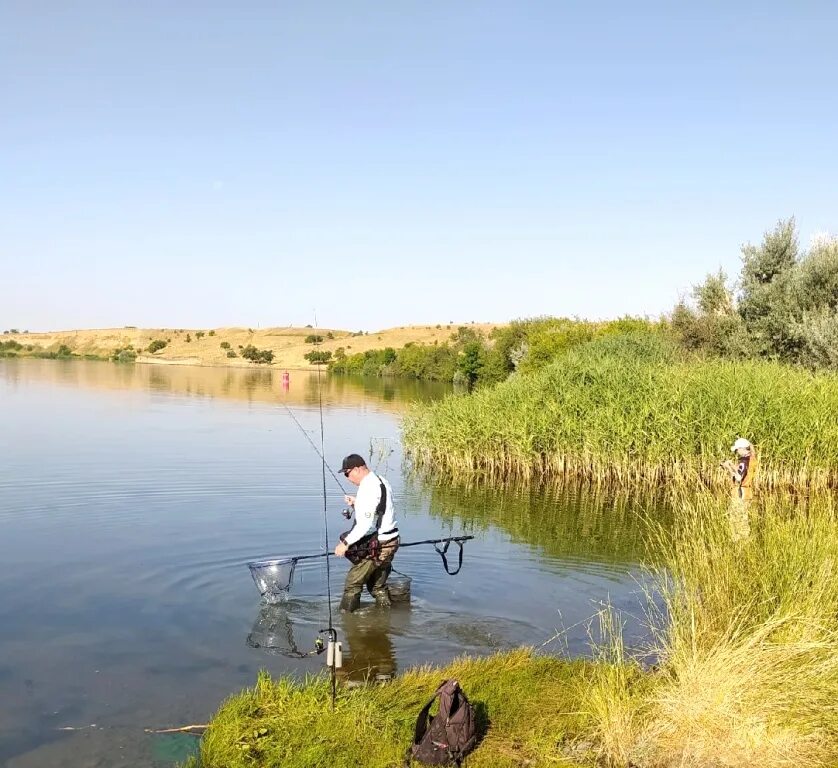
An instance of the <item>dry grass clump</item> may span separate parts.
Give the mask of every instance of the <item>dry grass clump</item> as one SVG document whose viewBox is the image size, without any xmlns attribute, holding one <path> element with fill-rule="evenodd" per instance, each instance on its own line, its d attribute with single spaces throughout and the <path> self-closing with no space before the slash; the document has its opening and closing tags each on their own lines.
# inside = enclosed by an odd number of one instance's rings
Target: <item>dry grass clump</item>
<svg viewBox="0 0 838 768">
<path fill-rule="evenodd" d="M 416 406 L 404 422 L 406 449 L 419 466 L 431 467 L 452 477 L 530 482 L 569 476 L 614 484 L 650 483 L 695 488 L 727 480 L 717 463 L 727 456 L 732 438 L 744 434 L 757 445 L 761 459 L 759 479 L 763 487 L 838 486 L 838 375 L 812 373 L 769 362 L 683 361 L 665 339 L 650 335 L 607 337 L 581 346 L 535 374 L 515 376 L 495 387 Z"/>
<path fill-rule="evenodd" d="M 657 622 L 659 667 L 640 687 L 621 667 L 636 668 L 622 653 L 617 640 L 612 645 L 618 657 L 611 665 L 593 669 L 587 708 L 588 732 L 596 740 L 603 762 L 615 766 L 724 768 L 814 766 L 838 765 L 838 520 L 834 496 L 824 495 L 804 501 L 772 498 L 750 509 L 750 530 L 743 536 L 740 526 L 731 527 L 730 511 L 725 505 L 709 499 L 683 505 L 675 532 L 657 541 L 669 568 L 658 580 L 665 605 Z"/>
</svg>

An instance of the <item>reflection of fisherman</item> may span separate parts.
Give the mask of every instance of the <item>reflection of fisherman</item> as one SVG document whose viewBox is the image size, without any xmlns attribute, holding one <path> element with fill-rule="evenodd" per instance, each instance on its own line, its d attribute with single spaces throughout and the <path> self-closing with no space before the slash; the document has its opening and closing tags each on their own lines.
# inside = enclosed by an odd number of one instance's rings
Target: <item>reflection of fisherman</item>
<svg viewBox="0 0 838 768">
<path fill-rule="evenodd" d="M 740 437 L 736 439 L 731 449 L 736 455 L 737 460 L 736 464 L 729 460 L 722 461 L 722 467 L 731 473 L 733 484 L 733 498 L 743 501 L 749 501 L 753 496 L 753 484 L 757 467 L 756 455 L 752 444 L 746 439 Z"/>
<path fill-rule="evenodd" d="M 348 652 L 343 655 L 343 668 L 337 672 L 347 679 L 367 682 L 391 678 L 395 674 L 396 665 L 393 647 L 390 635 L 391 631 L 389 613 L 372 617 L 361 612 L 346 615 L 343 620 L 344 637 L 348 646 Z"/>
<path fill-rule="evenodd" d="M 342 611 L 351 612 L 360 607 L 360 596 L 365 585 L 380 607 L 390 607 L 390 599 L 386 583 L 392 568 L 392 561 L 399 545 L 399 533 L 393 506 L 392 490 L 388 481 L 372 472 L 362 457 L 356 454 L 351 454 L 344 458 L 341 469 L 345 477 L 358 487 L 357 496 L 345 496 L 345 502 L 355 508 L 355 522 L 353 528 L 341 538 L 335 549 L 336 556 L 351 556 L 354 551 L 347 552 L 352 545 L 358 545 L 360 557 L 352 566 L 347 574 L 340 607 Z M 376 535 L 381 548 L 372 556 L 367 552 L 368 542 Z"/>
</svg>

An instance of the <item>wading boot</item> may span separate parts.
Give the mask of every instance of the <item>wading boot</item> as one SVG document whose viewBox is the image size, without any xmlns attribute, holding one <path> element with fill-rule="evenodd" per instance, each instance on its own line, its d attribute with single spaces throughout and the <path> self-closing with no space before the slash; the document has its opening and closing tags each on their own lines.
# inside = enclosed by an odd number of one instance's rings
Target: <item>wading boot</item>
<svg viewBox="0 0 838 768">
<path fill-rule="evenodd" d="M 340 603 L 340 609 L 341 613 L 351 613 L 357 610 L 360 606 L 360 594 L 349 595 L 344 593 Z"/>
</svg>

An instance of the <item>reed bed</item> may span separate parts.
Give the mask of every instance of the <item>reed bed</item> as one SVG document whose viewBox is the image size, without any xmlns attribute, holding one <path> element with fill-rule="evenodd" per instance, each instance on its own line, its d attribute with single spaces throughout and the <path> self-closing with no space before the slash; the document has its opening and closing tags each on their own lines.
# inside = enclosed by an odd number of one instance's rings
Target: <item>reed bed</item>
<svg viewBox="0 0 838 768">
<path fill-rule="evenodd" d="M 812 374 L 779 363 L 683 360 L 663 337 L 609 337 L 579 347 L 536 374 L 515 376 L 496 386 L 413 407 L 402 425 L 407 452 L 417 466 L 461 481 L 476 477 L 495 482 L 514 481 L 525 484 L 573 477 L 610 485 L 649 484 L 695 490 L 727 481 L 718 463 L 729 456 L 733 438 L 746 435 L 757 447 L 760 458 L 759 485 L 769 488 L 838 487 L 838 375 Z"/>
</svg>

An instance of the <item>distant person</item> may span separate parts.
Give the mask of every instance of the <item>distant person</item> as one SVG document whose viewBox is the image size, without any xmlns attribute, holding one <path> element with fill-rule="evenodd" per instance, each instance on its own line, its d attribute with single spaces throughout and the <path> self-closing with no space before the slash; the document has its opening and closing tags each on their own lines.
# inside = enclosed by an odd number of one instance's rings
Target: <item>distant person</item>
<svg viewBox="0 0 838 768">
<path fill-rule="evenodd" d="M 399 532 L 394 511 L 392 490 L 388 481 L 371 471 L 359 454 L 350 454 L 343 459 L 341 471 L 348 480 L 358 487 L 357 496 L 345 495 L 345 502 L 354 508 L 354 524 L 351 530 L 343 534 L 335 549 L 336 556 L 347 557 L 353 563 L 346 577 L 343 596 L 340 605 L 341 611 L 352 612 L 359 608 L 361 594 L 365 586 L 379 607 L 390 607 L 390 598 L 386 583 L 392 569 L 392 561 L 399 546 Z"/>
<path fill-rule="evenodd" d="M 738 437 L 730 448 L 736 456 L 736 464 L 728 459 L 720 465 L 731 474 L 733 485 L 733 497 L 738 500 L 749 501 L 753 496 L 753 487 L 757 466 L 756 454 L 753 446 L 746 438 Z"/>
</svg>

